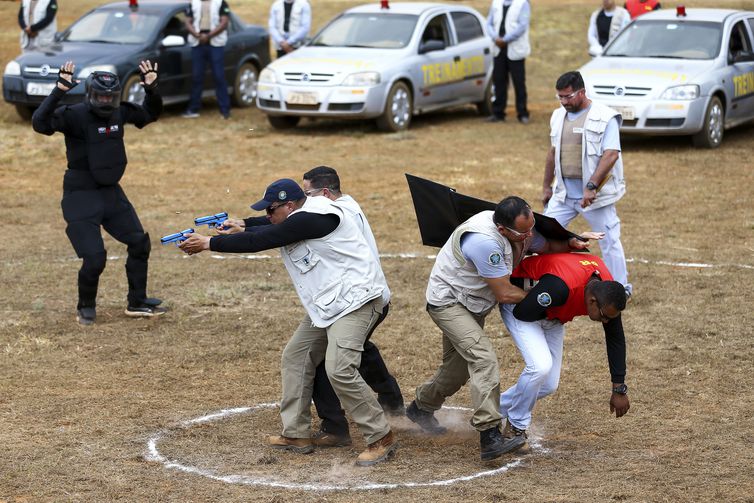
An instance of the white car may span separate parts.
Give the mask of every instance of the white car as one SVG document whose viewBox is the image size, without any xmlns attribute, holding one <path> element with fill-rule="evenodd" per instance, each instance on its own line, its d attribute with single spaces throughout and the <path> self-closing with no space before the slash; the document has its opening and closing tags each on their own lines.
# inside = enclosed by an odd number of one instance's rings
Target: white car
<svg viewBox="0 0 754 503">
<path fill-rule="evenodd" d="M 621 133 L 661 135 L 692 135 L 695 146 L 713 148 L 721 144 L 725 130 L 754 119 L 754 12 L 719 9 L 686 9 L 679 7 L 651 12 L 636 19 L 608 44 L 602 54 L 581 68 L 589 97 L 620 111 L 623 119 Z"/>
<path fill-rule="evenodd" d="M 347 10 L 332 20 L 305 46 L 273 62 L 260 73 L 256 106 L 268 116 L 270 124 L 277 128 L 294 128 L 301 117 L 376 118 L 379 128 L 388 131 L 407 130 L 413 115 L 451 106 L 472 103 L 476 104 L 481 115 L 491 114 L 491 86 L 493 62 L 492 41 L 484 32 L 485 19 L 474 9 L 460 5 L 448 5 L 433 3 L 392 3 L 386 9 L 377 2 Z"/>
</svg>

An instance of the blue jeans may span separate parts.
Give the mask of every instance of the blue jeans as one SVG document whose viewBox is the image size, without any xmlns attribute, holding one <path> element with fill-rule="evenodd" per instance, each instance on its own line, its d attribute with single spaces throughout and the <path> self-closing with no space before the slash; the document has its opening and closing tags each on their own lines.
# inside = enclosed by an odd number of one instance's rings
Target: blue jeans
<svg viewBox="0 0 754 503">
<path fill-rule="evenodd" d="M 222 114 L 227 116 L 230 112 L 230 99 L 227 90 L 227 86 L 224 74 L 224 47 L 216 47 L 209 45 L 198 45 L 192 48 L 192 87 L 188 111 L 193 112 L 198 112 L 201 106 L 201 99 L 206 68 L 206 65 L 209 61 L 215 85 L 216 97 Z"/>
</svg>

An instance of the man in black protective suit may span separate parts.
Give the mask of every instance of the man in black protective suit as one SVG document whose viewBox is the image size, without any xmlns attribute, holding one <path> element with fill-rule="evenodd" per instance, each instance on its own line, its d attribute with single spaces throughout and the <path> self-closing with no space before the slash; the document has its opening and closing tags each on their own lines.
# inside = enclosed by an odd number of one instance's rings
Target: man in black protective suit
<svg viewBox="0 0 754 503">
<path fill-rule="evenodd" d="M 127 160 L 123 139 L 125 124 L 130 123 L 140 128 L 156 120 L 162 111 L 162 99 L 155 90 L 157 86 L 157 65 L 143 60 L 139 66 L 146 95 L 144 106 L 120 101 L 121 87 L 117 76 L 109 72 L 94 72 L 86 79 L 86 97 L 83 103 L 57 107 L 59 100 L 79 82 L 73 80 L 75 65 L 70 60 L 61 67 L 56 87 L 35 112 L 32 119 L 33 130 L 49 136 L 58 131 L 64 133 L 68 168 L 64 176 L 61 207 L 67 224 L 66 232 L 77 256 L 84 260 L 78 275 L 78 291 L 77 320 L 84 325 L 94 324 L 96 317 L 96 298 L 99 278 L 106 265 L 106 254 L 100 226 L 117 240 L 127 245 L 128 257 L 125 265 L 129 288 L 126 315 L 134 317 L 151 317 L 165 313 L 159 299 L 147 298 L 146 292 L 149 254 L 151 247 L 149 237 L 145 232 L 133 207 L 119 184 L 126 168 Z"/>
</svg>

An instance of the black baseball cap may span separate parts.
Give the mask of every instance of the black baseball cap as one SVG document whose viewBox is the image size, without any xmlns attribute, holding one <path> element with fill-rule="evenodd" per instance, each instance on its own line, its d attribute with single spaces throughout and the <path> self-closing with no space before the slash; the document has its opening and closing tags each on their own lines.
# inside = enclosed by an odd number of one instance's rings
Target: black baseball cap
<svg viewBox="0 0 754 503">
<path fill-rule="evenodd" d="M 306 197 L 298 183 L 291 179 L 281 179 L 274 182 L 267 187 L 263 199 L 251 205 L 251 208 L 257 211 L 264 210 L 274 203 L 279 202 L 283 203 L 290 201 L 295 201 Z"/>
</svg>

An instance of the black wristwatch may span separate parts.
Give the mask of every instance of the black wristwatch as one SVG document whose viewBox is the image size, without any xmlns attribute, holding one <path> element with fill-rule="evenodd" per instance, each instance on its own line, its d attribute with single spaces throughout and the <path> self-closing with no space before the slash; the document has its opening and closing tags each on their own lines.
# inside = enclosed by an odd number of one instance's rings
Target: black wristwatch
<svg viewBox="0 0 754 503">
<path fill-rule="evenodd" d="M 591 181 L 589 181 L 588 183 L 587 181 L 586 188 L 588 190 L 592 190 L 597 191 L 598 187 L 596 184 Z"/>
<path fill-rule="evenodd" d="M 628 386 L 624 383 L 617 386 L 613 386 L 612 391 L 614 393 L 620 394 L 622 395 L 626 395 L 628 390 Z"/>
</svg>

